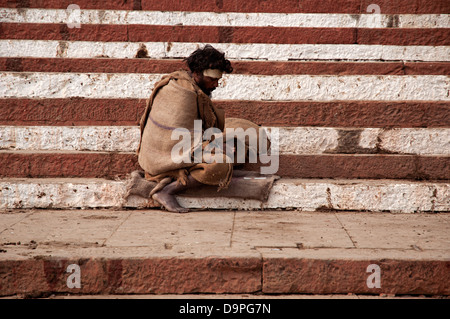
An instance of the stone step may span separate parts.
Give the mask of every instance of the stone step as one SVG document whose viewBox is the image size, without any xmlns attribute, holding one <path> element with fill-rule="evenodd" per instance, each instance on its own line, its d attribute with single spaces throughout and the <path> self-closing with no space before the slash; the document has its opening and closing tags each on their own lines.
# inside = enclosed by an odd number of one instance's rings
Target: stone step
<svg viewBox="0 0 450 319">
<path fill-rule="evenodd" d="M 295 13 L 287 14 L 283 13 L 239 12 L 191 12 L 177 11 L 172 3 L 172 9 L 165 11 L 155 11 L 137 10 L 130 12 L 123 10 L 94 10 L 84 10 L 85 6 L 78 11 L 76 6 L 71 6 L 74 12 L 58 9 L 16 8 L 1 8 L 3 15 L 1 20 L 5 23 L 25 23 L 29 24 L 38 23 L 53 23 L 58 24 L 65 23 L 74 27 L 88 24 L 99 25 L 142 25 L 175 26 L 179 25 L 200 26 L 241 27 L 291 27 L 314 28 L 432 28 L 448 28 L 448 16 L 436 14 L 423 14 L 419 15 L 403 14 L 394 15 L 382 14 L 376 16 L 365 14 L 331 13 L 318 13 L 314 14 L 302 13 Z M 69 18 L 71 12 L 73 16 Z"/>
<path fill-rule="evenodd" d="M 291 179 L 283 178 L 275 182 L 266 203 L 254 200 L 218 197 L 210 198 L 197 198 L 178 195 L 178 200 L 182 206 L 194 209 L 240 209 L 249 210 L 272 209 L 294 209 L 302 211 L 320 211 L 327 210 L 380 212 L 385 211 L 405 213 L 424 212 L 450 212 L 450 184 L 446 182 L 422 182 L 402 180 L 371 180 Z M 34 178 L 2 178 L 0 182 L 0 209 L 27 208 L 56 208 L 60 209 L 81 208 L 115 208 L 126 207 L 133 208 L 156 207 L 155 202 L 133 195 L 125 202 L 123 198 L 126 191 L 126 180 L 117 180 L 78 178 L 48 178 L 44 179 Z"/>
<path fill-rule="evenodd" d="M 213 95 L 212 99 L 227 100 L 249 100 L 253 101 L 268 100 L 278 101 L 299 100 L 329 101 L 338 100 L 351 101 L 355 100 L 378 101 L 450 101 L 447 95 L 448 77 L 444 75 L 346 75 L 338 76 L 316 75 L 258 75 L 236 74 L 231 73 L 223 76 L 220 87 Z M 0 94 L 6 98 L 74 98 L 78 97 L 87 98 L 136 98 L 147 99 L 155 84 L 165 74 L 131 73 L 61 73 L 39 72 L 2 72 L 0 79 Z"/>
<path fill-rule="evenodd" d="M 66 41 L 131 42 L 192 42 L 221 43 L 228 42 L 245 44 L 250 43 L 295 44 L 352 44 L 356 43 L 364 45 L 443 46 L 450 44 L 449 36 L 449 29 L 443 28 L 380 28 L 381 23 L 373 23 L 374 27 L 365 28 L 345 27 L 310 27 L 304 28 L 287 26 L 283 27 L 264 26 L 260 27 L 251 26 L 177 25 L 154 25 L 132 24 L 127 25 L 95 24 L 83 24 L 83 28 L 69 28 L 66 23 L 4 23 L 0 39 L 13 39 L 17 40 L 30 39 Z"/>
<path fill-rule="evenodd" d="M 275 154 L 286 155 L 350 154 L 395 154 L 445 156 L 450 156 L 450 128 L 394 128 L 390 129 L 374 128 L 353 129 L 349 128 L 317 127 L 260 127 L 269 133 L 269 137 L 273 140 Z M 0 149 L 5 150 L 34 151 L 72 151 L 135 152 L 138 147 L 140 138 L 140 131 L 138 126 L 0 126 L 0 133 L 2 137 L 0 141 Z M 199 138 L 207 139 L 207 133 L 202 136 L 200 132 Z M 244 133 L 250 135 L 251 130 Z M 258 152 L 267 150 L 256 149 Z"/>
<path fill-rule="evenodd" d="M 445 282 L 449 280 L 448 275 L 449 260 L 410 260 L 393 257 L 375 257 L 369 254 L 363 257 L 350 254 L 345 250 L 318 257 L 316 252 L 299 252 L 295 249 L 288 249 L 282 254 L 263 249 L 264 261 L 257 252 L 252 256 L 213 256 L 176 258 L 170 255 L 149 257 L 137 256 L 124 257 L 104 251 L 99 257 L 73 256 L 62 257 L 40 256 L 36 258 L 9 260 L 0 259 L 0 264 L 4 272 L 13 275 L 1 278 L 1 295 L 24 295 L 28 297 L 40 297 L 58 293 L 87 294 L 186 294 L 193 293 L 226 294 L 250 294 L 255 293 L 278 294 L 339 294 L 444 295 L 450 294 Z M 382 269 L 383 286 L 368 286 L 366 281 L 375 269 Z M 71 284 L 76 270 L 82 275 L 79 287 Z"/>
<path fill-rule="evenodd" d="M 318 2 L 314 0 L 303 0 L 301 7 L 297 0 L 275 0 L 268 2 L 261 2 L 257 0 L 249 0 L 244 3 L 238 0 L 228 0 L 217 2 L 212 2 L 208 0 L 169 2 L 163 2 L 156 0 L 143 0 L 132 2 L 117 0 L 108 0 L 100 2 L 93 2 L 89 0 L 80 0 L 76 3 L 83 9 L 120 10 L 139 10 L 184 11 L 203 12 L 207 11 L 216 12 L 240 12 L 247 13 L 251 12 L 270 13 L 331 13 L 366 14 L 372 12 L 367 10 L 371 3 L 370 0 L 364 0 L 362 4 L 360 0 L 330 1 Z M 436 1 L 426 0 L 416 1 L 412 7 L 410 0 L 399 0 L 394 3 L 388 0 L 379 0 L 377 4 L 383 8 L 382 14 L 448 14 L 450 7 L 447 1 Z M 70 4 L 72 4 L 71 0 L 49 0 L 44 2 L 40 0 L 30 0 L 26 2 L 16 2 L 5 0 L 0 1 L 2 7 L 11 8 L 26 8 L 67 9 Z"/>
<path fill-rule="evenodd" d="M 335 127 L 360 128 L 433 128 L 450 126 L 450 117 L 448 113 L 448 102 L 442 101 L 331 101 L 327 102 L 309 101 L 240 101 L 214 100 L 217 106 L 224 109 L 227 117 L 235 117 L 248 119 L 260 125 L 271 126 Z M 35 125 L 58 126 L 80 126 L 93 125 L 97 126 L 130 125 L 138 126 L 140 118 L 145 109 L 146 99 L 119 98 L 113 99 L 73 98 L 53 98 L 45 99 L 15 98 L 9 99 L 1 98 L 0 103 L 0 125 L 31 126 Z M 7 71 L 14 71 L 18 66 L 11 62 L 11 68 Z M 89 65 L 89 61 L 84 61 L 84 65 Z"/>
<path fill-rule="evenodd" d="M 248 44 L 232 43 L 210 43 L 216 48 L 227 53 L 228 59 L 241 60 L 251 59 L 263 61 L 315 60 L 319 61 L 340 60 L 377 62 L 381 59 L 385 61 L 413 61 L 446 62 L 443 57 L 447 56 L 450 50 L 447 46 L 413 46 L 346 44 L 278 44 L 252 43 Z M 97 58 L 101 57 L 118 58 L 134 58 L 142 50 L 142 43 L 136 42 L 103 42 L 81 41 L 33 40 L 0 40 L 0 57 L 30 57 L 53 58 L 59 57 L 78 58 Z M 178 59 L 192 52 L 203 43 L 179 42 L 144 42 L 148 52 L 148 57 L 154 59 Z"/>
<path fill-rule="evenodd" d="M 322 154 L 316 155 L 309 154 L 305 155 L 279 155 L 279 166 L 276 174 L 283 177 L 292 178 L 327 178 L 350 179 L 399 179 L 422 180 L 437 180 L 446 181 L 450 180 L 450 156 L 424 156 L 389 154 Z M 140 169 L 136 154 L 131 152 L 90 152 L 66 151 L 62 152 L 42 151 L 0 151 L 0 178 L 52 178 L 65 177 L 88 178 L 106 178 L 110 179 L 121 178 L 135 170 Z M 245 164 L 242 169 L 247 170 L 258 171 L 268 164 Z"/>
<path fill-rule="evenodd" d="M 319 61 L 270 61 L 242 60 L 231 60 L 234 74 L 272 75 L 273 76 L 287 74 L 334 75 L 448 75 L 450 68 L 450 62 L 412 62 L 406 61 L 384 62 L 375 62 Z M 50 58 L 28 57 L 0 57 L 0 70 L 18 72 L 57 72 L 80 73 L 152 73 L 161 74 L 170 73 L 174 70 L 187 69 L 185 62 L 181 59 L 153 59 L 140 57 L 116 59 L 112 58 L 74 58 L 62 57 Z"/>
<path fill-rule="evenodd" d="M 284 211 L 248 212 L 243 211 L 197 212 L 186 214 L 171 214 L 156 210 L 133 211 L 87 210 L 13 210 L 2 214 L 0 234 L 0 296 L 19 295 L 31 297 L 48 296 L 52 294 L 228 294 L 340 294 L 450 295 L 449 283 L 449 214 L 399 214 L 381 213 L 365 214 L 358 212 L 327 213 Z"/>
</svg>

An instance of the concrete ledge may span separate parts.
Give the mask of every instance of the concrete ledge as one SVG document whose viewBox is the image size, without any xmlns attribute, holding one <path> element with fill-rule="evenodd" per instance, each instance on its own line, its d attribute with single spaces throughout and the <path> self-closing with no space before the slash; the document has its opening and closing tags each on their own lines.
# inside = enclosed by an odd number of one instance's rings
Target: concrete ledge
<svg viewBox="0 0 450 319">
<path fill-rule="evenodd" d="M 263 203 L 256 200 L 248 200 L 229 198 L 196 198 L 179 196 L 178 200 L 182 206 L 195 209 L 266 209 L 291 208 L 310 211 L 323 210 L 387 211 L 404 213 L 423 212 L 443 212 L 450 211 L 450 184 L 445 182 L 420 182 L 389 180 L 340 180 L 300 179 L 281 179 L 274 184 L 267 202 Z M 72 208 L 129 207 L 133 208 L 158 207 L 152 200 L 148 201 L 139 197 L 131 196 L 127 202 L 122 199 L 126 191 L 126 182 L 100 179 L 66 178 L 59 178 L 35 179 L 0 179 L 0 209 L 25 208 L 56 208 L 63 209 Z"/>
</svg>

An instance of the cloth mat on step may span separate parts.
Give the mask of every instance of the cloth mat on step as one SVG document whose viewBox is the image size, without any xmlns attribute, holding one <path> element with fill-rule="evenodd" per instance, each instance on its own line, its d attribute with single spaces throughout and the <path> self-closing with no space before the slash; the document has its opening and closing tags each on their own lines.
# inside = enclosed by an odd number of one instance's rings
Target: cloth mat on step
<svg viewBox="0 0 450 319">
<path fill-rule="evenodd" d="M 223 197 L 247 199 L 255 199 L 263 202 L 267 201 L 269 194 L 274 182 L 281 177 L 274 175 L 262 175 L 252 171 L 234 170 L 232 180 L 228 188 L 217 191 L 217 186 L 208 185 L 204 185 L 178 193 L 177 195 L 189 197 Z M 130 174 L 126 184 L 127 190 L 125 195 L 125 199 L 133 195 L 142 197 L 148 199 L 155 193 L 155 187 L 161 188 L 156 182 L 148 181 L 145 177 L 144 171 L 140 170 L 136 170 Z"/>
</svg>

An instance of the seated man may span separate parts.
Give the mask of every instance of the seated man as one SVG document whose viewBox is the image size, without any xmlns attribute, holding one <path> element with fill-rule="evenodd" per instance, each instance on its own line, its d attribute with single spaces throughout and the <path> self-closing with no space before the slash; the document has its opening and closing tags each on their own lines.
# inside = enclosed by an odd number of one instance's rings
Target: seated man
<svg viewBox="0 0 450 319">
<path fill-rule="evenodd" d="M 214 106 L 210 98 L 211 92 L 218 87 L 218 82 L 224 72 L 231 73 L 233 69 L 229 60 L 225 59 L 224 54 L 208 45 L 202 49 L 198 49 L 185 59 L 190 71 L 177 71 L 165 76 L 156 84 L 140 122 L 141 136 L 138 152 L 138 162 L 145 172 L 145 176 L 147 180 L 158 182 L 165 181 L 165 186 L 153 194 L 152 198 L 165 207 L 168 211 L 181 213 L 189 211 L 179 205 L 174 195 L 180 191 L 206 184 L 218 186 L 219 190 L 228 187 L 233 173 L 233 161 L 223 153 L 223 160 L 217 161 L 212 161 L 202 158 L 198 161 L 190 161 L 194 156 L 195 150 L 202 149 L 209 143 L 195 137 L 201 136 L 205 130 L 215 128 L 223 132 L 225 125 L 224 110 Z M 187 154 L 188 161 L 177 158 L 177 152 L 173 152 L 179 141 L 173 138 L 177 130 L 183 133 L 190 132 L 190 148 L 180 156 L 185 159 Z"/>
</svg>

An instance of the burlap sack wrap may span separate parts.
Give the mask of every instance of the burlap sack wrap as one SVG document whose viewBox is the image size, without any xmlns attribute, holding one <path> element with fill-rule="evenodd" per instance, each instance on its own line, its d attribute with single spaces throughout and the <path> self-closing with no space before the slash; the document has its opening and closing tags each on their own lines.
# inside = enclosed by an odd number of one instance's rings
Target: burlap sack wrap
<svg viewBox="0 0 450 319">
<path fill-rule="evenodd" d="M 165 178 L 170 177 L 184 184 L 189 173 L 199 182 L 208 185 L 218 185 L 219 189 L 226 188 L 230 183 L 233 170 L 232 162 L 224 157 L 222 163 L 215 162 L 211 163 L 190 161 L 189 163 L 174 161 L 172 150 L 180 140 L 171 140 L 172 131 L 182 129 L 190 131 L 191 147 L 189 156 L 193 157 L 193 150 L 197 147 L 204 147 L 205 145 L 202 140 L 204 130 L 215 127 L 223 131 L 225 122 L 224 111 L 214 106 L 209 98 L 196 84 L 186 71 L 178 71 L 165 76 L 156 84 L 140 122 L 141 139 L 137 152 L 140 166 L 145 170 L 147 179 L 158 182 Z M 194 132 L 194 120 L 202 120 L 202 132 Z"/>
</svg>

